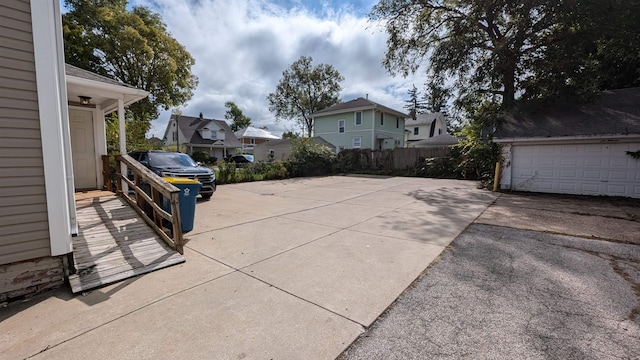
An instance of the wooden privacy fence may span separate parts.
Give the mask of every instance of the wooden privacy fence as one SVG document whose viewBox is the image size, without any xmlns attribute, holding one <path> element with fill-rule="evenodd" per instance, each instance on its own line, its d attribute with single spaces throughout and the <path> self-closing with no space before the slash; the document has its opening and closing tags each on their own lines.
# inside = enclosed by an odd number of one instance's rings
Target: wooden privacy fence
<svg viewBox="0 0 640 360">
<path fill-rule="evenodd" d="M 179 201 L 180 189 L 168 183 L 128 155 L 115 155 L 117 194 L 123 197 L 140 215 L 162 238 L 170 246 L 183 255 L 183 237 L 181 225 Z M 171 213 L 165 211 L 162 207 L 163 198 L 170 203 Z M 124 190 L 123 181 L 133 193 Z M 122 173 L 122 164 L 126 165 L 127 172 Z M 128 175 L 133 177 L 133 181 L 129 179 Z"/>
<path fill-rule="evenodd" d="M 353 169 L 372 170 L 383 170 L 387 171 L 398 170 L 403 170 L 415 167 L 421 162 L 428 158 L 447 158 L 451 156 L 451 150 L 447 147 L 441 147 L 437 148 L 399 148 L 383 150 L 359 149 L 350 149 L 341 151 L 338 156 L 341 161 L 349 163 Z"/>
<path fill-rule="evenodd" d="M 451 151 L 449 147 L 441 147 L 437 148 L 398 148 L 391 150 L 393 153 L 393 170 L 401 170 L 411 168 L 417 166 L 419 162 L 421 162 L 428 158 L 447 158 L 451 156 Z"/>
</svg>

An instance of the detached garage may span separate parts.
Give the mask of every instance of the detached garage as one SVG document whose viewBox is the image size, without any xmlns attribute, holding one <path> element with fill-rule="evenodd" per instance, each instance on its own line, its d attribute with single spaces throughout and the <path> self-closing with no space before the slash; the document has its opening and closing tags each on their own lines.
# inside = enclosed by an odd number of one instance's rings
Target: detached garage
<svg viewBox="0 0 640 360">
<path fill-rule="evenodd" d="M 578 106 L 551 108 L 540 106 L 519 109 L 507 114 L 494 135 L 494 141 L 502 145 L 502 167 L 500 187 L 507 190 L 587 195 L 622 196 L 640 198 L 640 113 L 640 88 L 605 91 L 594 103 Z"/>
</svg>

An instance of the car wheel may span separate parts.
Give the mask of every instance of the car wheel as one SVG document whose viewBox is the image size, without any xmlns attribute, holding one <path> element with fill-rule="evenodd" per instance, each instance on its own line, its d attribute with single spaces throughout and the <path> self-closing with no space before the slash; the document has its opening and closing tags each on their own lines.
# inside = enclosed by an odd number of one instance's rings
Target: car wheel
<svg viewBox="0 0 640 360">
<path fill-rule="evenodd" d="M 213 194 L 201 194 L 203 200 L 210 200 Z"/>
</svg>

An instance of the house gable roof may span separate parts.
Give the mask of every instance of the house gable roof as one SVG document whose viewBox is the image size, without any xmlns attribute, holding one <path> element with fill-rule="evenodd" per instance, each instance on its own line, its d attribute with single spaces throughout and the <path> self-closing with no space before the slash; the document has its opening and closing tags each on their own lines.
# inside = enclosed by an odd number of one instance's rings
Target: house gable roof
<svg viewBox="0 0 640 360">
<path fill-rule="evenodd" d="M 114 79 L 91 72 L 69 64 L 65 64 L 65 71 L 66 75 L 88 80 L 119 86 L 127 87 L 133 89 L 137 89 L 136 87 L 119 81 Z"/>
<path fill-rule="evenodd" d="M 409 116 L 402 112 L 389 108 L 385 106 L 369 100 L 360 97 L 343 103 L 339 103 L 324 109 L 311 114 L 311 117 L 315 117 L 320 116 L 337 114 L 361 110 L 365 110 L 374 109 L 400 117 L 405 118 Z"/>
<path fill-rule="evenodd" d="M 445 133 L 438 135 L 425 139 L 412 142 L 412 146 L 416 147 L 439 146 L 447 146 L 457 144 L 459 140 L 459 138 L 453 136 L 447 133 Z"/>
<path fill-rule="evenodd" d="M 507 113 L 499 124 L 494 135 L 494 140 L 518 138 L 582 137 L 588 137 L 626 135 L 640 135 L 640 88 L 623 89 L 603 91 L 595 101 L 589 104 L 549 107 L 537 107 L 530 105 Z"/>
<path fill-rule="evenodd" d="M 240 143 L 226 122 L 222 120 L 200 118 L 200 117 L 180 116 L 175 119 L 181 132 L 185 138 L 189 139 L 188 144 L 224 146 L 229 147 L 241 147 Z M 214 125 L 221 129 L 219 130 L 225 132 L 225 140 L 216 139 L 218 140 L 203 139 L 199 130 L 205 129 L 209 125 Z"/>
<path fill-rule="evenodd" d="M 248 138 L 269 139 L 279 139 L 279 137 L 265 130 L 249 126 L 249 127 L 236 131 L 235 134 L 237 138 Z"/>
<path fill-rule="evenodd" d="M 405 124 L 407 127 L 412 126 L 417 126 L 424 125 L 429 126 L 434 120 L 438 120 L 440 118 L 444 118 L 443 114 L 439 112 L 434 113 L 420 113 L 416 114 L 416 119 L 409 117 L 405 119 Z"/>
</svg>

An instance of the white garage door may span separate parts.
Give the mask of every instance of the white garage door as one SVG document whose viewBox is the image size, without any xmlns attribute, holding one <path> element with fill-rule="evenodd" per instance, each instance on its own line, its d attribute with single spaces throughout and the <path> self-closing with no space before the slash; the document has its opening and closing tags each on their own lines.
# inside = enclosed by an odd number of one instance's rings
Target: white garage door
<svg viewBox="0 0 640 360">
<path fill-rule="evenodd" d="M 534 145 L 514 145 L 512 149 L 512 189 L 522 191 L 594 195 L 622 196 L 640 198 L 640 160 L 632 158 L 626 151 L 640 151 L 640 143 L 599 143 L 594 144 Z"/>
</svg>

